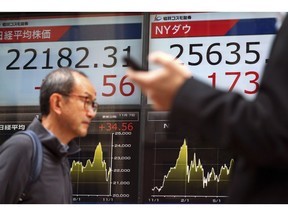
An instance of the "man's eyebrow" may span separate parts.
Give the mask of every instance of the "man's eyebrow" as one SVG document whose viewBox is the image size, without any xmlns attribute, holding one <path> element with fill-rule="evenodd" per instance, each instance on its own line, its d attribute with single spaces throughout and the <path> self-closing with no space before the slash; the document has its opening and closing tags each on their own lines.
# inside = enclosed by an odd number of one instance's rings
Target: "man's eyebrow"
<svg viewBox="0 0 288 216">
<path fill-rule="evenodd" d="M 93 98 L 95 97 L 90 93 L 88 92 L 84 92 L 84 95 L 85 93 L 88 97 Z M 96 95 L 95 98 L 94 100 L 96 100 Z"/>
</svg>

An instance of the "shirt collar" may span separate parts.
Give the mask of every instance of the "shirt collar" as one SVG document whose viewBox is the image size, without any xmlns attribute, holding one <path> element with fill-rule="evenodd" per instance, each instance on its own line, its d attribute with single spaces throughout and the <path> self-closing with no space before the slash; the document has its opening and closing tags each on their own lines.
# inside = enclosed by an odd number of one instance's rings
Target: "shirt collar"
<svg viewBox="0 0 288 216">
<path fill-rule="evenodd" d="M 40 119 L 36 117 L 35 117 L 31 124 L 29 125 L 27 129 L 30 129 L 34 131 L 38 136 L 43 146 L 44 146 L 48 149 L 54 154 L 60 157 L 68 155 L 74 154 L 80 151 L 80 148 L 78 144 L 73 140 L 71 141 L 66 145 L 61 144 L 61 143 L 57 137 L 43 126 Z"/>
</svg>

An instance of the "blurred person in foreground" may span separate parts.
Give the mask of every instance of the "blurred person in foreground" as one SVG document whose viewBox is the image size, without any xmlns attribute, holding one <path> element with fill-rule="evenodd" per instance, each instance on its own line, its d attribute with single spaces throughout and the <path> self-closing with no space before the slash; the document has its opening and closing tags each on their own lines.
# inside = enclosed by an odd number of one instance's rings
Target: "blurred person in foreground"
<svg viewBox="0 0 288 216">
<path fill-rule="evenodd" d="M 155 110 L 169 111 L 169 117 L 171 129 L 184 137 L 192 132 L 204 137 L 217 147 L 223 147 L 231 149 L 236 159 L 229 190 L 229 203 L 288 203 L 288 40 L 288 18 L 286 17 L 273 43 L 268 63 L 265 68 L 257 96 L 254 101 L 247 101 L 240 95 L 236 93 L 229 93 L 215 89 L 193 78 L 190 71 L 171 56 L 160 52 L 150 54 L 149 62 L 161 65 L 160 69 L 147 72 L 138 72 L 128 69 L 127 74 L 130 79 L 141 87 L 142 91 L 153 101 L 153 106 Z"/>
</svg>

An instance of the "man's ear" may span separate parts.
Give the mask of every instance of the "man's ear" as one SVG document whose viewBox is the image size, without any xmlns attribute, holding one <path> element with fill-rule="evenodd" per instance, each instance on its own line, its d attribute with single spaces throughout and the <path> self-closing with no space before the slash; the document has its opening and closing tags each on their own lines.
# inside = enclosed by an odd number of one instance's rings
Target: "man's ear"
<svg viewBox="0 0 288 216">
<path fill-rule="evenodd" d="M 50 97 L 50 110 L 56 113 L 56 114 L 60 114 L 62 113 L 63 97 L 63 96 L 58 93 L 53 93 Z"/>
</svg>

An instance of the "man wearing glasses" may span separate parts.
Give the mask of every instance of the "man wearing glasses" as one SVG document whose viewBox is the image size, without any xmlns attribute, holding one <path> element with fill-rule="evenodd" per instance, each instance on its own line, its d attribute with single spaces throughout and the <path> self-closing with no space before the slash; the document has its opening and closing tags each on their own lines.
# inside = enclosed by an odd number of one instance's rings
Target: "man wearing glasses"
<svg viewBox="0 0 288 216">
<path fill-rule="evenodd" d="M 32 141 L 26 134 L 21 134 L 13 136 L 0 146 L 0 203 L 72 203 L 72 188 L 70 174 L 70 165 L 67 156 L 79 152 L 80 148 L 73 140 L 73 138 L 86 136 L 89 125 L 97 112 L 98 105 L 95 100 L 96 98 L 96 90 L 85 74 L 79 71 L 69 68 L 60 68 L 47 75 L 42 84 L 40 92 L 40 104 L 41 118 L 35 118 L 28 128 L 36 133 L 42 144 L 43 148 L 43 158 L 41 171 L 39 176 L 36 181 L 29 185 L 29 190 L 23 194 L 26 184 L 28 180 L 32 163 Z"/>
</svg>

